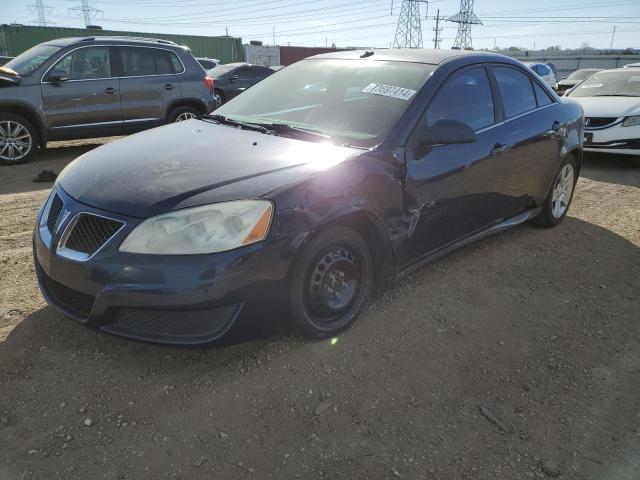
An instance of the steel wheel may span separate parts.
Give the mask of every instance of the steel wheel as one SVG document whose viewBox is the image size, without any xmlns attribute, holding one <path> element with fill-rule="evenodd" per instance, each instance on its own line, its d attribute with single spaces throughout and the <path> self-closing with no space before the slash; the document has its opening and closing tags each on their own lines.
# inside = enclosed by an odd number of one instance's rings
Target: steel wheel
<svg viewBox="0 0 640 480">
<path fill-rule="evenodd" d="M 304 302 L 309 312 L 315 321 L 325 326 L 330 326 L 340 320 L 353 306 L 360 295 L 364 285 L 361 264 L 355 252 L 347 246 L 332 246 L 319 256 L 311 267 L 304 286 Z"/>
<path fill-rule="evenodd" d="M 213 97 L 215 102 L 216 108 L 222 105 L 223 101 L 221 95 L 216 91 L 214 91 Z"/>
<path fill-rule="evenodd" d="M 0 121 L 0 159 L 8 163 L 17 162 L 25 158 L 31 151 L 33 147 L 33 138 L 26 126 L 16 121 L 10 120 Z"/>
<path fill-rule="evenodd" d="M 561 170 L 556 179 L 554 186 L 552 197 L 551 212 L 554 218 L 559 219 L 566 213 L 573 192 L 575 176 L 573 164 L 567 163 Z"/>
<path fill-rule="evenodd" d="M 196 118 L 196 114 L 195 114 L 191 112 L 184 112 L 180 114 L 175 118 L 175 122 L 179 122 L 191 119 Z"/>
</svg>

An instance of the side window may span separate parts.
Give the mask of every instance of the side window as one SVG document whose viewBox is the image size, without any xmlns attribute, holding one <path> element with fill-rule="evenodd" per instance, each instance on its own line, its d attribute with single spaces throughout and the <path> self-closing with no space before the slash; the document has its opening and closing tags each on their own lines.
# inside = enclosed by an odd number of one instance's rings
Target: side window
<svg viewBox="0 0 640 480">
<path fill-rule="evenodd" d="M 174 62 L 172 58 L 175 54 L 169 51 L 161 49 L 140 47 L 122 47 L 120 48 L 124 76 L 139 76 L 152 75 L 175 74 Z"/>
<path fill-rule="evenodd" d="M 255 70 L 258 77 L 263 78 L 268 76 L 273 73 L 275 73 L 271 69 L 264 67 L 254 67 Z"/>
<path fill-rule="evenodd" d="M 82 80 L 107 78 L 112 76 L 111 66 L 110 51 L 109 47 L 89 47 L 78 49 L 72 52 L 59 61 L 54 68 L 66 71 L 69 75 L 69 80 Z"/>
<path fill-rule="evenodd" d="M 185 69 L 183 65 L 175 52 L 166 52 L 169 54 L 170 58 L 173 68 L 173 72 L 178 73 L 183 73 Z"/>
<path fill-rule="evenodd" d="M 253 79 L 257 78 L 257 76 L 253 69 L 249 67 L 241 67 L 234 72 L 234 75 L 238 75 L 241 79 Z"/>
<path fill-rule="evenodd" d="M 538 73 L 543 76 L 546 75 L 547 75 L 550 73 L 548 67 L 544 65 L 538 65 L 539 69 Z"/>
<path fill-rule="evenodd" d="M 497 84 L 502 98 L 505 115 L 507 119 L 527 112 L 535 109 L 537 106 L 531 81 L 529 76 L 522 72 L 513 68 L 505 67 L 494 67 L 493 69 Z"/>
<path fill-rule="evenodd" d="M 456 120 L 465 123 L 475 130 L 481 129 L 495 123 L 494 107 L 490 84 L 485 68 L 475 68 L 452 75 L 437 93 L 434 99 L 429 106 L 426 115 L 428 128 L 440 119 Z"/>
<path fill-rule="evenodd" d="M 534 89 L 538 107 L 546 106 L 554 102 L 553 100 L 547 92 L 536 82 L 532 81 Z"/>
</svg>

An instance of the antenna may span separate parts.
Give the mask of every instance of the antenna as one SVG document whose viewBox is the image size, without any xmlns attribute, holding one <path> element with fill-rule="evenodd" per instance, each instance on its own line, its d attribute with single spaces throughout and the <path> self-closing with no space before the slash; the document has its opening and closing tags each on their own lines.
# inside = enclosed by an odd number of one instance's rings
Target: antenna
<svg viewBox="0 0 640 480">
<path fill-rule="evenodd" d="M 79 6 L 75 7 L 69 9 L 69 16 L 71 17 L 78 18 L 82 17 L 84 19 L 85 27 L 88 27 L 92 25 L 92 19 L 103 15 L 103 11 L 89 5 L 89 0 L 81 0 L 81 4 Z"/>
<path fill-rule="evenodd" d="M 420 3 L 426 3 L 428 12 L 428 0 L 402 0 L 401 10 L 394 39 L 393 46 L 397 48 L 422 48 L 423 46 L 420 12 Z"/>
<path fill-rule="evenodd" d="M 53 25 L 53 22 L 49 22 L 46 18 L 46 15 L 50 14 L 53 8 L 45 5 L 43 0 L 35 0 L 35 5 L 29 5 L 28 7 L 31 12 L 37 14 L 38 18 L 36 22 L 40 26 L 44 26 Z"/>
<path fill-rule="evenodd" d="M 473 11 L 474 0 L 461 0 L 460 5 L 460 11 L 456 14 L 446 19 L 448 22 L 458 23 L 458 29 L 455 41 L 454 40 L 453 48 L 464 49 L 472 49 L 471 26 L 474 25 L 482 25 L 481 20 L 477 17 Z"/>
</svg>

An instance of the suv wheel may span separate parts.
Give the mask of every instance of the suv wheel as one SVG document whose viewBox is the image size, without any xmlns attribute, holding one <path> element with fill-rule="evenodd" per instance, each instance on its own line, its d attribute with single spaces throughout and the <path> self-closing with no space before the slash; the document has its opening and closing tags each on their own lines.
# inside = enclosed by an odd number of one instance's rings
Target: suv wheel
<svg viewBox="0 0 640 480">
<path fill-rule="evenodd" d="M 169 117 L 169 122 L 171 123 L 183 121 L 198 117 L 202 114 L 195 108 L 188 106 L 181 106 L 183 107 L 178 107 L 173 110 L 172 111 Z"/>
<path fill-rule="evenodd" d="M 0 163 L 7 165 L 14 165 L 28 162 L 34 156 L 38 146 L 38 136 L 37 131 L 33 125 L 26 119 L 18 115 L 4 113 L 0 115 Z"/>
</svg>

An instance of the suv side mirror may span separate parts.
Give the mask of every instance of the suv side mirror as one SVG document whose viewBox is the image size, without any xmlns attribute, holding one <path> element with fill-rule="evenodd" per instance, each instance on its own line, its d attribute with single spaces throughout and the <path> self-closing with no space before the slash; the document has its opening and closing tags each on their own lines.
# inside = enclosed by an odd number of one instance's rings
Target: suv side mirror
<svg viewBox="0 0 640 480">
<path fill-rule="evenodd" d="M 467 124 L 455 120 L 445 119 L 441 119 L 434 123 L 424 134 L 420 142 L 425 145 L 436 145 L 457 144 L 472 143 L 476 141 L 476 135 L 473 129 Z"/>
<path fill-rule="evenodd" d="M 54 69 L 48 74 L 45 80 L 52 83 L 56 83 L 65 82 L 69 80 L 69 74 L 65 70 L 59 69 Z"/>
</svg>

